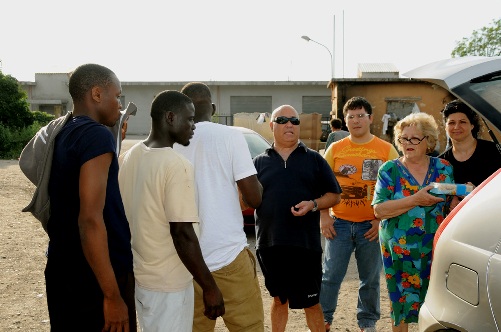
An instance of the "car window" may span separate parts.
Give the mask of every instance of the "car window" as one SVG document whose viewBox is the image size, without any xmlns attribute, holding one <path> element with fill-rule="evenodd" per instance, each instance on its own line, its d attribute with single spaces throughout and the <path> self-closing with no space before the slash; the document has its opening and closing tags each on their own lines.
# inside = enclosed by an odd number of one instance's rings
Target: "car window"
<svg viewBox="0 0 501 332">
<path fill-rule="evenodd" d="M 501 111 L 501 73 L 499 72 L 493 75 L 475 80 L 471 81 L 471 90 L 483 98 L 491 105 L 499 111 Z"/>
<path fill-rule="evenodd" d="M 270 147 L 270 145 L 265 139 L 258 135 L 254 134 L 244 134 L 244 136 L 248 145 L 251 156 L 253 158 L 262 153 L 268 148 Z"/>
<path fill-rule="evenodd" d="M 501 130 L 501 72 L 496 72 L 468 81 L 454 88 L 453 91 L 456 95 L 485 117 L 497 128 Z"/>
</svg>

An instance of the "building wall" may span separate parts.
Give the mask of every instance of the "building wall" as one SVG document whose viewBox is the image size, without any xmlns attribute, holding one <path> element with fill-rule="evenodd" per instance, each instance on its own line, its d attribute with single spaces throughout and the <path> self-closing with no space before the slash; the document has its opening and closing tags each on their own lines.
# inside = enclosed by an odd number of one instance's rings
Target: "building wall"
<svg viewBox="0 0 501 332">
<path fill-rule="evenodd" d="M 291 104 L 300 114 L 302 111 L 302 96 L 324 96 L 329 98 L 330 93 L 325 83 L 317 85 L 311 85 L 305 84 L 289 86 L 274 82 L 267 83 L 262 83 L 258 85 L 247 84 L 247 85 L 234 84 L 229 83 L 221 84 L 207 82 L 211 90 L 218 115 L 223 116 L 229 116 L 233 114 L 230 101 L 232 96 L 272 96 L 272 107 L 268 110 L 257 109 L 255 112 L 270 112 L 277 107 L 284 104 Z M 141 135 L 149 132 L 151 124 L 151 119 L 149 115 L 151 102 L 156 94 L 164 90 L 180 90 L 184 84 L 172 84 L 166 83 L 160 84 L 136 85 L 127 83 L 122 85 L 124 100 L 124 108 L 131 101 L 137 105 L 138 111 L 136 115 L 128 124 L 128 132 L 131 134 Z"/>
<path fill-rule="evenodd" d="M 373 107 L 374 120 L 371 129 L 372 133 L 388 141 L 392 141 L 392 128 L 384 135 L 382 131 L 383 127 L 382 117 L 392 111 L 389 110 L 391 102 L 400 101 L 410 103 L 415 103 L 419 111 L 431 114 L 437 122 L 439 129 L 439 145 L 437 148 L 439 152 L 443 152 L 446 146 L 446 135 L 441 112 L 446 103 L 457 98 L 446 90 L 439 86 L 428 82 L 405 79 L 365 79 L 355 80 L 347 79 L 345 80 L 334 81 L 330 84 L 333 103 L 333 116 L 343 119 L 342 109 L 346 101 L 353 96 L 363 96 L 370 102 Z M 491 138 L 486 127 L 482 124 L 482 129 L 479 137 L 484 139 L 491 140 Z M 501 131 L 495 128 L 491 124 L 491 130 L 501 142 Z"/>
<path fill-rule="evenodd" d="M 230 101 L 232 96 L 271 96 L 272 106 L 269 110 L 256 109 L 255 112 L 270 112 L 275 108 L 283 104 L 290 104 L 301 113 L 303 96 L 323 96 L 330 99 L 330 91 L 326 82 L 319 81 L 305 82 L 294 82 L 290 81 L 276 82 L 205 82 L 211 89 L 213 96 L 213 100 L 217 108 L 217 114 L 224 117 L 233 114 Z M 124 109 L 129 102 L 134 102 L 138 108 L 137 114 L 128 123 L 128 133 L 132 135 L 146 135 L 149 131 L 151 126 L 150 109 L 151 103 L 156 94 L 165 90 L 180 90 L 187 82 L 121 82 L 122 88 L 122 102 Z M 32 110 L 39 110 L 40 105 L 47 103 L 51 105 L 59 103 L 62 109 L 61 115 L 72 110 L 73 106 L 68 90 L 68 75 L 64 73 L 41 73 L 35 75 L 35 82 L 21 82 L 22 87 L 27 91 Z"/>
<path fill-rule="evenodd" d="M 300 114 L 303 110 L 303 97 L 322 96 L 333 100 L 331 114 L 335 117 L 343 118 L 342 109 L 345 102 L 353 96 L 363 96 L 368 99 L 373 107 L 374 119 L 371 129 L 374 134 L 391 142 L 391 128 L 387 133 L 383 133 L 383 115 L 395 112 L 394 105 L 414 103 L 420 111 L 433 115 L 439 124 L 439 139 L 441 151 L 446 145 L 446 137 L 440 112 L 446 103 L 455 98 L 444 89 L 428 82 L 414 81 L 407 79 L 340 79 L 331 81 L 328 87 L 326 82 L 293 82 L 289 81 L 277 82 L 206 82 L 211 89 L 218 114 L 223 117 L 236 113 L 231 108 L 231 96 L 271 96 L 271 106 L 269 110 L 254 110 L 258 112 L 270 112 L 277 107 L 284 104 L 289 104 L 296 108 Z M 32 110 L 38 110 L 42 107 L 52 108 L 55 113 L 59 112 L 63 115 L 72 110 L 73 106 L 68 90 L 68 75 L 64 73 L 36 73 L 34 82 L 21 82 L 21 86 L 27 92 Z M 132 135 L 145 135 L 150 131 L 151 122 L 149 114 L 151 103 L 156 94 L 164 90 L 179 90 L 188 82 L 122 82 L 122 103 L 124 107 L 130 102 L 134 102 L 138 108 L 137 115 L 130 120 L 128 126 L 128 133 Z M 480 137 L 490 139 L 485 129 Z M 499 131 L 494 129 L 495 134 L 500 137 Z M 410 110 L 402 110 L 402 115 Z"/>
<path fill-rule="evenodd" d="M 22 86 L 27 93 L 30 106 L 32 111 L 42 111 L 59 116 L 64 115 L 67 111 L 72 109 L 72 102 L 68 90 L 68 74 L 64 73 L 35 73 L 35 82 L 21 82 Z"/>
<path fill-rule="evenodd" d="M 158 93 L 165 90 L 178 90 L 183 86 L 180 84 L 167 85 L 158 84 L 146 85 L 122 84 L 122 94 L 124 98 L 123 107 L 125 108 L 129 102 L 134 102 L 138 109 L 137 114 L 128 121 L 128 134 L 135 135 L 145 135 L 149 133 L 151 125 L 150 110 L 151 102 Z"/>
<path fill-rule="evenodd" d="M 392 125 L 387 132 L 383 134 L 383 117 L 385 114 L 394 113 L 394 109 L 390 110 L 390 103 L 415 104 L 419 111 L 431 114 L 435 119 L 439 126 L 439 145 L 438 149 L 441 153 L 446 145 L 446 136 L 441 115 L 441 111 L 447 102 L 456 99 L 448 91 L 436 85 L 425 82 L 412 81 L 405 79 L 379 82 L 369 81 L 355 83 L 353 82 L 338 82 L 333 84 L 332 96 L 337 102 L 334 106 L 333 112 L 337 117 L 342 118 L 342 109 L 346 101 L 353 96 L 363 96 L 370 102 L 373 108 L 373 122 L 371 126 L 371 132 L 376 135 L 388 141 L 392 141 Z M 409 114 L 411 109 L 407 109 L 400 114 Z M 400 115 L 396 120 L 401 119 L 404 115 Z"/>
<path fill-rule="evenodd" d="M 66 96 L 65 101 L 72 100 L 69 98 L 68 87 L 68 74 L 64 73 L 50 73 L 48 74 L 42 73 L 35 74 L 36 90 L 36 99 L 50 99 L 56 96 Z M 53 98 L 56 99 L 62 99 L 60 98 Z"/>
</svg>

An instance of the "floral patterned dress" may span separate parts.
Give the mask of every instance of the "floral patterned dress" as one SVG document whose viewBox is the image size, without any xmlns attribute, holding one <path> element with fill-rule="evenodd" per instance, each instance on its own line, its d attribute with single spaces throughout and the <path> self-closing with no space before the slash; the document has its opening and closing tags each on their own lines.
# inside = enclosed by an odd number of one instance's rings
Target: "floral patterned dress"
<svg viewBox="0 0 501 332">
<path fill-rule="evenodd" d="M 379 235 L 388 291 L 391 304 L 391 315 L 395 324 L 417 322 L 419 310 L 424 300 L 428 288 L 431 265 L 433 238 L 438 227 L 444 218 L 445 201 L 432 206 L 418 206 L 397 217 L 382 220 Z M 375 195 L 372 204 L 378 204 L 390 200 L 396 200 L 412 195 L 432 182 L 438 182 L 453 183 L 452 167 L 447 160 L 431 157 L 428 172 L 423 183 L 419 184 L 399 159 L 389 161 L 382 165 L 378 172 L 378 177 L 375 189 Z M 435 195 L 446 199 L 445 195 Z"/>
</svg>

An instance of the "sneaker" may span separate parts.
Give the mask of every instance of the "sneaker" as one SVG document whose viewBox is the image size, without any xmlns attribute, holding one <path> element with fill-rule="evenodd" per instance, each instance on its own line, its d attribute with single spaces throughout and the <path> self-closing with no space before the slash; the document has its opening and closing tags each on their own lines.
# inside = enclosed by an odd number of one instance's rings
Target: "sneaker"
<svg viewBox="0 0 501 332">
<path fill-rule="evenodd" d="M 361 332 L 377 332 L 376 328 L 374 327 L 376 326 L 373 326 L 369 327 L 361 328 Z"/>
</svg>

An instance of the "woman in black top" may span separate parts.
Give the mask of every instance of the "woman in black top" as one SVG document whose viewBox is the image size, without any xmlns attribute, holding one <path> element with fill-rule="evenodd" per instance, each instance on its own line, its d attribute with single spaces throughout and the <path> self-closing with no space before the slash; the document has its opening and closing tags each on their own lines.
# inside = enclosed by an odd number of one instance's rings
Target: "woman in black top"
<svg viewBox="0 0 501 332">
<path fill-rule="evenodd" d="M 501 155 L 497 149 L 495 143 L 477 138 L 480 128 L 480 122 L 479 115 L 463 102 L 455 99 L 447 104 L 442 112 L 446 131 L 451 140 L 452 146 L 438 157 L 448 160 L 452 164 L 453 168 L 454 178 L 456 183 L 470 183 L 477 187 L 486 179 L 501 167 Z"/>
</svg>

